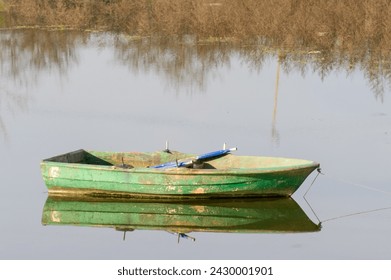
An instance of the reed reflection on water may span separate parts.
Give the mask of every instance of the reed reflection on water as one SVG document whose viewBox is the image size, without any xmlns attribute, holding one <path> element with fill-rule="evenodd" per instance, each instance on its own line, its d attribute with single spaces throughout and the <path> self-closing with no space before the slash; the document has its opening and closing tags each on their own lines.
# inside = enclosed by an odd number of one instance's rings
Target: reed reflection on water
<svg viewBox="0 0 391 280">
<path fill-rule="evenodd" d="M 181 1 L 162 0 L 158 1 L 135 1 L 121 0 L 91 1 L 69 0 L 56 1 L 46 0 L 40 1 L 30 0 L 22 1 L 10 0 L 4 2 L 2 22 L 6 27 L 0 33 L 0 90 L 0 108 L 9 107 L 12 111 L 27 110 L 30 98 L 27 89 L 33 86 L 46 71 L 57 71 L 60 77 L 65 77 L 71 66 L 78 64 L 80 47 L 98 44 L 101 48 L 113 48 L 113 56 L 118 64 L 126 66 L 133 72 L 153 72 L 165 78 L 168 87 L 189 92 L 205 91 L 210 81 L 221 68 L 229 67 L 234 56 L 254 71 L 260 71 L 269 59 L 277 59 L 282 71 L 288 75 L 293 72 L 308 73 L 315 72 L 323 79 L 334 71 L 344 71 L 348 75 L 357 70 L 362 71 L 367 79 L 376 99 L 382 102 L 386 88 L 391 84 L 391 16 L 391 4 L 386 0 L 364 1 L 328 1 L 294 0 L 260 1 L 251 0 L 239 1 L 193 1 L 189 0 Z M 6 135 L 6 124 L 0 114 L 0 129 Z M 96 34 L 91 31 L 107 31 Z M 14 81 L 12 87 L 8 81 Z"/>
<path fill-rule="evenodd" d="M 80 45 L 78 41 L 83 39 L 79 32 L 53 32 L 34 30 L 19 30 L 17 31 L 4 31 L 0 33 L 0 130 L 3 135 L 7 135 L 7 128 L 5 122 L 2 117 L 2 112 L 6 109 L 13 114 L 19 111 L 24 112 L 28 110 L 29 103 L 33 98 L 30 91 L 39 81 L 41 75 L 50 72 L 57 72 L 59 76 L 64 77 L 71 66 L 78 63 L 77 49 Z"/>
<path fill-rule="evenodd" d="M 247 0 L 241 1 L 208 0 L 196 1 L 189 0 L 181 1 L 168 0 L 152 1 L 109 0 L 93 1 L 69 0 L 54 1 L 50 0 L 28 0 L 24 1 L 8 0 L 6 4 L 6 25 L 12 28 L 34 27 L 50 29 L 97 30 L 123 35 L 116 37 L 115 45 L 116 59 L 136 70 L 152 69 L 169 77 L 173 85 L 195 83 L 201 88 L 205 88 L 208 71 L 219 66 L 229 64 L 230 57 L 234 54 L 238 54 L 244 62 L 254 69 L 260 69 L 266 59 L 277 56 L 285 72 L 314 70 L 323 78 L 335 69 L 344 69 L 348 74 L 358 69 L 364 72 L 376 97 L 382 99 L 385 86 L 390 82 L 391 6 L 390 2 L 385 0 L 365 1 L 355 1 L 351 0 L 339 1 L 288 0 L 268 1 Z M 45 66 L 62 68 L 66 60 L 74 55 L 80 39 L 85 40 L 89 35 L 77 35 L 69 31 L 54 34 L 50 32 L 28 31 L 17 35 L 28 37 L 2 48 L 2 53 L 12 51 L 13 66 L 23 69 L 26 63 L 16 55 L 29 50 L 30 63 L 39 70 Z"/>
</svg>

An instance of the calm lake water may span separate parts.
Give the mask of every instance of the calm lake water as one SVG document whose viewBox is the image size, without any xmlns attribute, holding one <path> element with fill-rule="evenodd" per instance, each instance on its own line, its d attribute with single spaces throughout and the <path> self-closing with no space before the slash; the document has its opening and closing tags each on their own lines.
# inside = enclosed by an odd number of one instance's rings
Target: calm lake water
<svg viewBox="0 0 391 280">
<path fill-rule="evenodd" d="M 325 74 L 313 62 L 320 52 L 314 51 L 295 63 L 281 61 L 277 51 L 265 52 L 258 58 L 252 49 L 205 45 L 199 46 L 183 43 L 176 47 L 109 34 L 28 30 L 12 31 L 0 31 L 0 171 L 1 179 L 0 212 L 0 259 L 391 259 L 391 174 L 391 125 L 390 80 L 383 76 L 371 77 L 368 70 L 357 64 L 348 69 L 331 62 Z M 105 151 L 156 151 L 164 148 L 167 139 L 171 149 L 186 152 L 202 153 L 222 148 L 223 143 L 238 148 L 237 155 L 262 155 L 304 158 L 320 162 L 323 175 L 319 175 L 312 186 L 316 171 L 307 179 L 293 198 L 314 223 L 322 222 L 321 231 L 302 233 L 188 233 L 197 240 L 182 239 L 178 244 L 176 236 L 161 230 L 137 230 L 127 233 L 125 241 L 122 232 L 109 228 L 97 228 L 77 226 L 43 226 L 41 222 L 43 209 L 48 196 L 38 165 L 42 159 L 81 148 Z"/>
</svg>

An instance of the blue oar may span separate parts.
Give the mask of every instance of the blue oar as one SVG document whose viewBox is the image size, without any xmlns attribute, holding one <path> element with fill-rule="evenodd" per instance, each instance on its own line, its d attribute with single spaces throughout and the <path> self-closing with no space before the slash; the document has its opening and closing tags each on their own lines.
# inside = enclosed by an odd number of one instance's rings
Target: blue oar
<svg viewBox="0 0 391 280">
<path fill-rule="evenodd" d="M 230 149 L 224 149 L 211 152 L 200 155 L 190 159 L 186 159 L 182 160 L 169 162 L 154 166 L 151 166 L 151 168 L 170 168 L 183 167 L 187 167 L 189 166 L 195 162 L 199 162 L 208 160 L 214 158 L 220 157 L 228 154 L 232 151 L 234 151 L 238 149 L 236 148 L 232 148 Z"/>
</svg>

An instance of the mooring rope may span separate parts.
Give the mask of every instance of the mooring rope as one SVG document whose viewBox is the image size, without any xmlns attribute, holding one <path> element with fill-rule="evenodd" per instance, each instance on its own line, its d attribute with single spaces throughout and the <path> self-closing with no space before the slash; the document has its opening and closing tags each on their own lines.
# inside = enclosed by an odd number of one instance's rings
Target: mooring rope
<svg viewBox="0 0 391 280">
<path fill-rule="evenodd" d="M 322 221 L 321 223 L 322 223 L 326 222 L 343 218 L 345 218 L 358 215 L 366 214 L 374 212 L 377 212 L 386 210 L 390 210 L 391 209 L 391 205 L 390 207 L 387 207 L 375 209 L 364 211 L 348 214 L 339 216 L 332 218 L 327 219 Z"/>
<path fill-rule="evenodd" d="M 313 215 L 315 216 L 318 221 L 318 225 L 321 225 L 322 223 L 322 221 L 321 221 L 312 207 L 305 197 L 304 195 L 303 197 L 311 211 L 312 211 Z"/>
<path fill-rule="evenodd" d="M 313 180 L 311 184 L 303 196 L 303 198 L 306 202 L 308 206 L 318 221 L 319 222 L 318 225 L 322 225 L 320 224 L 322 223 L 314 210 L 308 201 L 307 202 L 306 196 L 309 191 L 320 174 L 325 175 L 321 172 L 321 168 L 317 168 L 318 173 Z"/>
<path fill-rule="evenodd" d="M 382 193 L 389 195 L 391 195 L 391 192 L 382 190 L 377 188 L 371 187 L 367 185 L 357 183 L 343 179 L 331 176 L 330 177 L 337 181 L 354 186 L 363 188 L 368 190 L 377 192 Z"/>
<path fill-rule="evenodd" d="M 319 222 L 319 226 L 320 225 L 325 222 L 331 221 L 354 216 L 359 215 L 365 214 L 382 211 L 391 209 L 391 206 L 364 211 L 357 212 L 343 215 L 327 219 L 321 221 L 308 201 L 307 202 L 306 196 L 309 191 L 320 174 L 324 175 L 326 174 L 322 173 L 320 168 L 317 169 L 318 173 L 305 193 L 303 197 L 309 207 L 316 218 Z M 362 184 L 357 183 L 328 175 L 327 176 L 332 178 L 337 181 L 347 184 L 365 189 L 372 191 L 389 195 L 391 195 L 391 192 L 372 187 Z"/>
<path fill-rule="evenodd" d="M 318 167 L 317 169 L 318 173 L 314 179 L 313 180 L 310 186 L 306 192 L 305 193 L 303 197 L 305 198 L 305 197 L 313 185 L 316 180 L 320 174 L 325 175 L 321 172 L 321 168 Z"/>
</svg>

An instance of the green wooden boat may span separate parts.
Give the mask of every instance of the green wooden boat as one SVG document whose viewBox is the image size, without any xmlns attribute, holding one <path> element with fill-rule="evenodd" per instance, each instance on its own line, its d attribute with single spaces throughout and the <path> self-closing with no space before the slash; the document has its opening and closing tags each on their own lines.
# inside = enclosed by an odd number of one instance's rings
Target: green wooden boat
<svg viewBox="0 0 391 280">
<path fill-rule="evenodd" d="M 195 155 L 177 152 L 170 152 L 164 151 L 151 153 L 129 152 L 102 152 L 79 150 L 43 160 L 41 164 L 42 175 L 50 195 L 101 196 L 151 198 L 167 199 L 172 198 L 206 198 L 229 197 L 256 197 L 291 196 L 299 187 L 311 172 L 318 168 L 319 164 L 313 161 L 297 159 L 268 157 L 240 156 L 229 154 L 215 158 L 206 159 L 202 164 L 202 169 L 195 166 L 180 168 L 150 168 L 160 164 L 181 159 L 195 158 Z"/>
<path fill-rule="evenodd" d="M 313 222 L 296 202 L 291 198 L 236 199 L 190 200 L 185 201 L 181 200 L 164 202 L 157 200 L 143 201 L 139 200 L 127 201 L 119 201 L 115 199 L 75 200 L 49 196 L 44 206 L 42 217 L 42 225 L 63 225 L 114 228 L 121 231 L 144 230 L 160 230 L 178 233 L 203 232 L 265 233 L 281 233 L 314 232 L 320 231 L 321 225 Z"/>
</svg>

